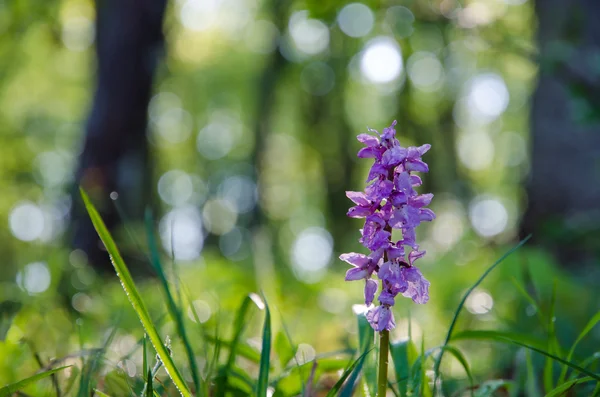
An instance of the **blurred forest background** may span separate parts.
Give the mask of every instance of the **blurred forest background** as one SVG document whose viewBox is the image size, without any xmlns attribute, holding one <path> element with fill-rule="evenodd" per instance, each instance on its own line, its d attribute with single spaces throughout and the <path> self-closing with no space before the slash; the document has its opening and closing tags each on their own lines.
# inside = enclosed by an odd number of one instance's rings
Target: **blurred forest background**
<svg viewBox="0 0 600 397">
<path fill-rule="evenodd" d="M 112 229 L 129 265 L 141 276 L 147 271 L 143 210 L 153 208 L 163 248 L 176 262 L 204 322 L 237 305 L 245 292 L 263 290 L 309 355 L 343 345 L 354 331 L 352 305 L 361 302 L 361 287 L 342 281 L 346 266 L 336 258 L 341 252 L 358 251 L 359 221 L 347 218 L 346 190 L 362 190 L 370 162 L 358 160 L 355 136 L 370 127 L 380 130 L 398 119 L 397 134 L 403 146 L 432 143 L 423 192 L 433 192 L 436 220 L 419 231 L 427 255 L 422 261 L 422 271 L 432 283 L 430 304 L 418 307 L 403 301 L 397 309 L 395 339 L 406 335 L 410 307 L 413 331 L 429 344 L 439 343 L 461 294 L 507 246 L 528 233 L 535 234 L 531 244 L 507 260 L 470 298 L 461 326 L 469 328 L 506 328 L 536 333 L 535 308 L 521 297 L 515 279 L 547 305 L 555 282 L 558 337 L 571 338 L 600 306 L 597 289 L 600 224 L 600 3 L 593 0 L 399 0 L 377 1 L 208 0 L 136 1 L 113 0 L 0 0 L 0 219 L 0 299 L 5 319 L 16 313 L 15 321 L 0 331 L 0 359 L 0 384 L 16 379 L 23 368 L 33 366 L 28 347 L 15 342 L 28 337 L 47 358 L 67 354 L 78 342 L 72 318 L 82 318 L 85 343 L 92 345 L 121 311 L 115 356 L 128 350 L 140 331 L 117 283 L 105 284 L 111 266 L 82 208 L 76 187 L 84 185 Z M 470 357 L 477 374 L 493 369 L 504 375 L 515 363 L 509 348 L 474 345 Z M 155 313 L 165 312 L 149 278 L 144 281 Z M 587 346 L 600 341 L 597 331 Z M 464 376 L 458 366 L 452 375 Z"/>
</svg>

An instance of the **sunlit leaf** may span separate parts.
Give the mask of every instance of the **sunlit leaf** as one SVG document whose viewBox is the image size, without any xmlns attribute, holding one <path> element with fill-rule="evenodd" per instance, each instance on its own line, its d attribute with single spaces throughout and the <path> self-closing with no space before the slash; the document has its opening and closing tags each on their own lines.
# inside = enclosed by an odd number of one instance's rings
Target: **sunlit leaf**
<svg viewBox="0 0 600 397">
<path fill-rule="evenodd" d="M 152 321 L 148 311 L 137 289 L 129 271 L 113 239 L 96 209 L 92 204 L 83 189 L 80 189 L 81 195 L 96 231 L 103 242 L 109 254 L 114 267 L 129 300 L 145 330 L 151 342 L 164 365 L 165 369 L 182 396 L 187 397 L 191 395 L 186 383 L 172 359 L 159 334 Z"/>
</svg>

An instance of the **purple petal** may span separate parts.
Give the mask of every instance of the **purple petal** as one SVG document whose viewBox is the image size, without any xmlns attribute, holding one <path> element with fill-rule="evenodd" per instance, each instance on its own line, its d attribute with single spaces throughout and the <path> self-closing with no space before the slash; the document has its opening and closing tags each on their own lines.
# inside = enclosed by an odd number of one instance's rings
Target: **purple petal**
<svg viewBox="0 0 600 397">
<path fill-rule="evenodd" d="M 349 209 L 347 213 L 347 216 L 353 218 L 363 218 L 372 214 L 373 214 L 374 210 L 372 208 L 368 207 L 358 206 L 354 206 Z"/>
<path fill-rule="evenodd" d="M 380 158 L 381 154 L 382 154 L 382 150 L 376 147 L 367 147 L 360 149 L 357 154 L 357 157 L 362 158 Z"/>
<path fill-rule="evenodd" d="M 388 257 L 391 260 L 400 258 L 404 259 L 405 251 L 404 253 L 404 248 L 400 245 L 399 247 L 395 246 L 390 246 L 387 251 Z"/>
<path fill-rule="evenodd" d="M 377 162 L 375 162 L 371 168 L 368 175 L 366 182 L 368 182 L 377 178 L 380 176 L 387 176 L 388 172 L 388 171 L 381 163 Z"/>
<path fill-rule="evenodd" d="M 365 188 L 365 192 L 367 195 L 367 197 L 375 203 L 379 203 L 383 199 L 389 197 L 393 189 L 393 182 L 388 180 L 379 180 L 381 181 L 376 181 L 370 185 Z"/>
<path fill-rule="evenodd" d="M 378 288 L 378 282 L 372 279 L 367 279 L 366 282 L 364 291 L 365 301 L 365 305 L 369 306 L 373 302 L 375 294 Z"/>
<path fill-rule="evenodd" d="M 431 146 L 430 144 L 425 144 L 417 148 L 418 151 L 421 156 L 423 155 L 430 150 Z"/>
<path fill-rule="evenodd" d="M 391 202 L 387 201 L 381 208 L 379 212 L 379 216 L 385 221 L 389 220 L 393 212 L 393 206 Z"/>
<path fill-rule="evenodd" d="M 405 221 L 404 217 L 401 210 L 397 210 L 395 211 L 394 211 L 388 222 L 388 223 L 392 228 L 397 229 L 401 228 L 404 225 Z"/>
<path fill-rule="evenodd" d="M 358 135 L 357 138 L 358 141 L 364 144 L 368 147 L 374 147 L 379 145 L 380 143 L 378 138 L 369 134 L 364 133 Z"/>
<path fill-rule="evenodd" d="M 414 195 L 414 190 L 412 186 L 410 175 L 408 172 L 401 172 L 395 176 L 394 180 L 394 184 L 397 190 L 404 193 L 408 196 Z"/>
<path fill-rule="evenodd" d="M 429 299 L 429 289 L 430 283 L 423 276 L 418 268 L 414 267 L 400 269 L 404 273 L 404 277 L 408 283 L 407 291 L 403 292 L 403 296 L 411 298 L 415 303 L 422 304 L 426 303 Z"/>
<path fill-rule="evenodd" d="M 418 148 L 414 147 L 415 146 L 411 146 L 407 148 L 407 159 L 418 160 L 420 160 L 421 155 Z"/>
<path fill-rule="evenodd" d="M 364 279 L 368 276 L 368 271 L 365 269 L 357 267 L 349 269 L 346 273 L 345 278 L 346 281 L 353 281 L 357 280 Z"/>
<path fill-rule="evenodd" d="M 406 149 L 399 146 L 394 146 L 385 152 L 382 157 L 382 165 L 389 167 L 394 167 L 400 164 L 406 157 L 407 153 Z"/>
<path fill-rule="evenodd" d="M 428 165 L 422 161 L 421 160 L 407 159 L 405 162 L 405 169 L 408 171 L 424 172 L 428 172 L 429 170 Z"/>
<path fill-rule="evenodd" d="M 377 275 L 381 280 L 387 280 L 394 277 L 392 269 L 392 263 L 388 261 L 389 262 L 385 262 L 381 265 Z"/>
<path fill-rule="evenodd" d="M 428 194 L 424 194 L 413 197 L 410 200 L 410 205 L 414 207 L 419 208 L 429 205 L 432 200 L 433 196 L 433 194 L 429 193 Z"/>
<path fill-rule="evenodd" d="M 390 198 L 391 198 L 392 205 L 398 208 L 407 203 L 408 201 L 408 197 L 405 192 L 397 191 L 393 191 Z"/>
<path fill-rule="evenodd" d="M 378 265 L 382 258 L 385 251 L 385 249 L 384 248 L 380 248 L 382 249 L 374 250 L 369 256 L 371 262 L 374 266 Z"/>
<path fill-rule="evenodd" d="M 402 229 L 403 238 L 402 240 L 402 244 L 405 245 L 409 246 L 413 248 L 417 247 L 415 229 L 411 227 L 407 227 Z"/>
<path fill-rule="evenodd" d="M 356 204 L 364 206 L 367 206 L 371 204 L 364 193 L 363 192 L 347 191 L 346 192 L 346 196 Z"/>
<path fill-rule="evenodd" d="M 391 140 L 395 138 L 395 134 L 396 134 L 395 128 L 394 128 L 397 123 L 395 119 L 390 126 L 384 129 L 381 135 L 382 139 L 389 140 Z"/>
<path fill-rule="evenodd" d="M 380 332 L 385 329 L 390 330 L 395 328 L 395 323 L 392 312 L 388 307 L 382 306 L 378 306 L 368 312 L 366 316 L 373 329 Z"/>
<path fill-rule="evenodd" d="M 410 252 L 408 256 L 409 264 L 412 266 L 414 262 L 418 259 L 419 259 L 425 255 L 426 251 L 422 251 L 414 250 Z"/>
<path fill-rule="evenodd" d="M 390 305 L 388 306 L 393 306 L 395 302 L 394 296 L 390 293 L 387 291 L 383 291 L 380 295 L 378 299 L 381 304 Z"/>
<path fill-rule="evenodd" d="M 413 207 L 409 205 L 405 205 L 398 210 L 394 211 L 388 222 L 391 227 L 397 229 L 404 227 L 415 227 L 419 225 L 420 221 L 420 216 L 419 209 Z"/>
<path fill-rule="evenodd" d="M 352 253 L 346 253 L 339 256 L 340 259 L 354 266 L 359 267 L 365 267 L 369 262 L 369 257 L 363 254 L 351 252 Z"/>
<path fill-rule="evenodd" d="M 389 239 L 391 235 L 390 233 L 384 230 L 380 230 L 370 235 L 364 235 L 359 241 L 367 248 L 371 250 L 377 250 L 381 248 L 387 247 L 389 244 Z"/>
<path fill-rule="evenodd" d="M 411 183 L 413 187 L 422 185 L 422 179 L 417 175 L 410 175 L 410 183 Z"/>
<path fill-rule="evenodd" d="M 424 208 L 419 210 L 419 216 L 421 221 L 432 221 L 434 218 L 435 220 L 435 213 L 431 210 L 427 208 Z"/>
</svg>

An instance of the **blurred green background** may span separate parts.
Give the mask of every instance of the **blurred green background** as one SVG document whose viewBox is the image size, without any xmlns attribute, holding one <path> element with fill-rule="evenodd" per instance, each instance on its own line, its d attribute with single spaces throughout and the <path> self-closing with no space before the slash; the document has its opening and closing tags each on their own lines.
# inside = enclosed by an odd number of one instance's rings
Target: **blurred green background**
<svg viewBox="0 0 600 397">
<path fill-rule="evenodd" d="M 559 339 L 570 342 L 600 305 L 597 293 L 600 202 L 598 105 L 600 73 L 600 36 L 592 18 L 599 15 L 600 6 L 583 0 L 565 4 L 548 0 L 412 0 L 367 1 L 169 0 L 163 13 L 159 2 L 139 2 L 133 12 L 122 12 L 118 1 L 57 0 L 47 1 L 16 0 L 0 2 L 0 288 L 3 318 L 0 324 L 0 386 L 38 369 L 32 351 L 47 361 L 85 347 L 98 346 L 113 323 L 119 327 L 110 358 L 133 376 L 140 357 L 121 361 L 142 332 L 103 253 L 97 255 L 97 239 L 90 237 L 75 188 L 85 176 L 85 157 L 115 156 L 102 174 L 110 183 L 84 181 L 102 212 L 113 220 L 116 240 L 126 257 L 140 269 L 140 284 L 154 316 L 166 312 L 153 278 L 144 278 L 146 237 L 140 215 L 151 206 L 166 258 L 172 257 L 203 321 L 227 327 L 233 310 L 247 292 L 263 290 L 273 309 L 279 329 L 284 322 L 307 356 L 357 344 L 353 306 L 362 301 L 362 286 L 342 281 L 347 266 L 336 258 L 345 251 L 365 252 L 358 242 L 361 220 L 346 218 L 346 190 L 362 190 L 370 162 L 355 158 L 360 145 L 354 138 L 369 127 L 381 130 L 397 119 L 397 135 L 403 145 L 433 144 L 424 159 L 431 167 L 421 191 L 434 193 L 435 221 L 420 228 L 420 242 L 428 255 L 418 264 L 431 283 L 431 302 L 420 307 L 407 300 L 397 304 L 395 340 L 407 337 L 410 314 L 413 335 L 430 347 L 441 343 L 462 293 L 519 237 L 533 231 L 533 242 L 507 259 L 469 298 L 459 324 L 460 329 L 506 329 L 542 335 L 546 325 L 536 321 L 536 309 L 519 293 L 518 283 L 549 308 L 552 288 L 556 282 L 556 326 Z M 464 345 L 476 375 L 483 379 L 514 376 L 523 358 L 506 346 L 475 343 Z M 147 72 L 147 109 L 143 92 L 132 105 L 128 93 L 112 92 L 120 79 L 144 92 L 143 74 Z M 446 359 L 445 370 L 450 378 L 465 379 L 460 366 Z M 131 111 L 142 122 L 124 129 L 110 125 L 128 118 Z M 149 67 L 128 70 L 125 53 Z M 594 331 L 581 349 L 585 352 L 600 340 L 600 332 Z M 106 146 L 96 145 L 113 127 L 120 132 Z M 119 109 L 120 116 L 110 120 L 106 102 Z M 149 46 L 138 54 L 129 50 L 138 42 Z M 173 333 L 173 323 L 167 322 L 161 331 Z M 96 15 L 103 15 L 105 25 L 96 25 Z M 142 39 L 154 29 L 150 44 Z M 97 58 L 95 44 L 104 45 Z"/>
</svg>

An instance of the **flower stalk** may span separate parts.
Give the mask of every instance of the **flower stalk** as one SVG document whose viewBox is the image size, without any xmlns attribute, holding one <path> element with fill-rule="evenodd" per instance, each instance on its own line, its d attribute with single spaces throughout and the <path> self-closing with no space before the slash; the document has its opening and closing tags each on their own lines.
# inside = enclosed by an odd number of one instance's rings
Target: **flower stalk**
<svg viewBox="0 0 600 397">
<path fill-rule="evenodd" d="M 378 364 L 378 388 L 377 396 L 381 397 L 385 397 L 387 388 L 387 380 L 389 357 L 389 330 L 384 330 L 380 332 L 379 366 Z"/>
</svg>

